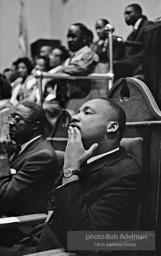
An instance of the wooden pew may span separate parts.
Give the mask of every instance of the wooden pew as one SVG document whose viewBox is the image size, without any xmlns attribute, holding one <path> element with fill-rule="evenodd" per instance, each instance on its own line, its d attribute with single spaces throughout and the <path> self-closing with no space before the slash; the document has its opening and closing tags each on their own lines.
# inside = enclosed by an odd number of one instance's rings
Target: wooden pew
<svg viewBox="0 0 161 256">
<path fill-rule="evenodd" d="M 25 225 L 38 224 L 44 223 L 47 217 L 47 214 L 43 213 L 39 213 L 41 214 L 34 214 L 21 216 L 13 217 L 8 217 L 0 218 L 0 229 L 13 227 L 17 227 L 21 225 Z"/>
<path fill-rule="evenodd" d="M 116 102 L 125 110 L 127 118 L 126 128 L 125 132 L 124 137 L 133 137 L 138 136 L 142 137 L 144 141 L 143 146 L 143 168 L 145 184 L 144 193 L 144 198 L 143 209 L 141 219 L 141 226 L 142 230 L 155 231 L 156 233 L 156 252 L 151 251 L 143 253 L 140 255 L 151 256 L 159 256 L 161 253 L 161 247 L 160 243 L 161 237 L 161 203 L 160 184 L 161 162 L 161 112 L 158 107 L 150 91 L 146 85 L 141 81 L 137 79 L 133 78 L 125 78 L 117 80 L 113 87 L 109 92 L 108 97 L 109 98 Z"/>
<path fill-rule="evenodd" d="M 54 249 L 52 250 L 45 251 L 43 252 L 39 252 L 31 254 L 27 254 L 26 256 L 76 256 L 76 254 L 74 253 L 66 252 L 65 253 L 63 249 Z"/>
</svg>

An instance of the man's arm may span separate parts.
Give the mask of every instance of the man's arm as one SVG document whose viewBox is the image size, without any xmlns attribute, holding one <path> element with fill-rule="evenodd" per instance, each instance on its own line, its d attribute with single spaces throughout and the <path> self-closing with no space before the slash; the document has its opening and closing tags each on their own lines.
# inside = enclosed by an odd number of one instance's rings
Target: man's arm
<svg viewBox="0 0 161 256">
<path fill-rule="evenodd" d="M 1 166 L 0 177 L 0 212 L 5 214 L 15 208 L 19 204 L 25 200 L 32 200 L 35 195 L 39 189 L 41 194 L 40 188 L 44 189 L 45 183 L 50 183 L 54 182 L 54 172 L 57 172 L 56 167 L 57 169 L 56 160 L 52 156 L 43 150 L 42 151 L 32 153 L 34 154 L 27 155 L 25 160 L 21 168 L 15 175 L 11 175 L 9 169 L 7 170 Z M 53 165 L 55 161 L 55 166 Z M 44 183 L 43 185 L 42 180 Z"/>
<path fill-rule="evenodd" d="M 90 73 L 91 72 L 91 68 L 94 67 L 94 66 L 98 60 L 96 57 L 97 55 L 91 52 L 88 52 L 84 54 L 80 59 L 71 61 L 71 63 L 66 66 L 64 66 L 64 73 L 66 73 L 70 75 L 86 75 Z"/>
<path fill-rule="evenodd" d="M 50 193 L 50 196 L 53 213 L 50 217 L 47 223 L 41 239 L 40 244 L 46 243 L 50 245 L 50 241 L 46 241 L 46 233 L 54 234 L 66 249 L 67 243 L 67 231 L 74 230 L 80 231 L 91 230 L 95 231 L 98 230 L 127 230 L 130 226 L 130 222 L 134 220 L 133 217 L 136 217 L 136 210 L 139 203 L 142 184 L 141 176 L 136 172 L 136 168 L 138 168 L 134 159 L 129 158 L 129 162 L 121 163 L 117 163 L 114 168 L 113 166 L 108 167 L 105 165 L 98 167 L 97 171 L 85 175 L 83 179 L 82 175 L 79 181 L 79 175 L 74 175 L 69 178 L 63 178 L 63 185 L 59 187 Z M 79 170 L 81 164 L 90 157 L 93 151 L 99 145 L 95 144 L 87 151 L 83 147 L 83 146 L 79 129 L 70 127 L 68 137 L 68 143 L 66 148 L 64 166 L 64 170 L 70 168 Z M 118 169 L 122 175 L 118 175 L 117 178 L 109 178 L 110 176 L 109 172 L 114 173 L 118 172 Z M 127 172 L 123 172 L 125 168 Z M 89 185 L 89 190 L 87 189 Z"/>
<path fill-rule="evenodd" d="M 68 169 L 70 169 L 80 171 L 80 165 L 91 156 L 95 149 L 97 148 L 98 144 L 96 143 L 94 144 L 87 150 L 84 149 L 82 142 L 80 131 L 75 126 L 74 128 L 70 126 L 68 132 L 68 141 L 65 153 L 64 164 L 64 171 Z M 61 184 L 66 184 L 79 179 L 78 175 L 74 175 L 69 178 L 63 178 L 63 183 Z"/>
<path fill-rule="evenodd" d="M 84 197 L 84 192 L 80 184 L 79 177 L 80 176 L 74 175 L 69 178 L 63 178 L 63 185 L 54 192 L 54 197 L 55 199 L 53 204 L 57 213 L 57 223 L 63 221 L 64 216 L 67 230 L 73 227 L 84 230 L 101 230 L 105 228 L 119 228 L 122 224 L 121 220 L 124 220 L 128 222 L 128 214 L 133 208 L 134 210 L 140 199 L 140 194 L 142 186 L 142 180 L 139 170 L 137 174 L 138 167 L 133 159 L 121 167 L 118 163 L 115 167 L 111 167 L 113 172 L 118 172 L 118 169 L 123 168 L 127 168 L 126 172 L 122 171 L 124 174 L 116 179 L 113 179 L 110 185 L 107 178 L 109 177 L 107 172 L 110 171 L 111 166 L 108 171 L 107 166 L 97 172 L 98 177 L 94 177 L 95 183 L 97 180 L 98 184 L 95 189 L 102 192 L 93 203 L 88 207 L 87 203 Z M 81 164 L 90 157 L 98 145 L 99 144 L 93 144 L 87 152 L 83 147 L 81 139 L 81 135 L 78 129 L 70 127 L 68 135 L 68 143 L 66 148 L 64 166 L 64 170 L 68 169 L 79 170 Z M 91 180 L 91 176 L 89 176 L 89 187 Z M 88 180 L 88 175 L 86 175 L 86 179 Z M 93 177 L 96 174 L 92 174 Z"/>
</svg>

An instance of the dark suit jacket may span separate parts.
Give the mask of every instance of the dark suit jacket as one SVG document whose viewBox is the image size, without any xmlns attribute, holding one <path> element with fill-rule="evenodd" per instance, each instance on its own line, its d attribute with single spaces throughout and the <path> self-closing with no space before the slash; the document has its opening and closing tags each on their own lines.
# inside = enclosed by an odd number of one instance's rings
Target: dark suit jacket
<svg viewBox="0 0 161 256">
<path fill-rule="evenodd" d="M 83 168 L 81 172 L 80 181 L 74 181 L 58 188 L 51 193 L 51 203 L 54 212 L 45 226 L 37 247 L 37 251 L 42 251 L 62 247 L 67 248 L 67 231 L 74 230 L 86 231 L 87 230 L 95 231 L 104 230 L 108 231 L 115 230 L 134 230 L 134 220 L 136 216 L 136 210 L 142 196 L 142 176 L 138 166 L 132 156 L 126 154 L 124 148 L 119 149 L 121 150 L 97 160 Z"/>
<path fill-rule="evenodd" d="M 109 63 L 109 46 L 108 39 L 106 40 L 100 44 L 100 40 L 98 40 L 95 42 L 90 46 L 93 52 L 97 53 L 99 57 L 100 62 L 103 63 Z M 117 36 L 113 36 L 113 58 L 114 60 L 118 60 L 123 58 L 125 52 L 124 51 L 124 46 L 122 42 L 118 40 L 118 38 Z"/>
<path fill-rule="evenodd" d="M 58 173 L 58 165 L 56 155 L 54 150 L 48 142 L 41 137 L 34 141 L 29 144 L 17 157 L 11 164 L 11 168 L 15 169 L 18 172 L 14 175 L 10 175 L 10 170 L 5 168 L 1 168 L 0 175 L 0 213 L 8 216 L 23 215 L 34 213 L 47 212 L 48 192 L 53 189 L 56 176 Z"/>
<path fill-rule="evenodd" d="M 146 16 L 143 16 L 142 20 L 138 27 L 138 29 L 134 31 L 127 37 L 127 41 L 125 41 L 125 55 L 123 59 L 119 61 L 114 62 L 114 66 L 115 80 L 116 80 L 123 77 L 132 76 L 143 73 L 143 68 L 144 48 L 144 34 L 145 28 L 149 23 L 150 25 L 150 21 L 147 20 Z"/>
</svg>

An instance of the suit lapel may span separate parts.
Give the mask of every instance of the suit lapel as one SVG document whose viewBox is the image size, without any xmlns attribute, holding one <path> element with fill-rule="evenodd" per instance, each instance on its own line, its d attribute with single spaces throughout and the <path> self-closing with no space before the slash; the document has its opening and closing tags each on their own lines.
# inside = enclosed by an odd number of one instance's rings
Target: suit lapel
<svg viewBox="0 0 161 256">
<path fill-rule="evenodd" d="M 135 41 L 140 41 L 140 38 L 143 33 L 143 31 L 148 22 L 148 21 L 143 19 L 140 24 L 137 30 L 136 29 L 137 32 L 135 36 Z"/>
<path fill-rule="evenodd" d="M 24 159 L 25 157 L 26 159 L 26 153 L 32 150 L 36 145 L 40 143 L 41 140 L 42 142 L 43 138 L 41 137 L 32 142 L 21 152 L 20 152 L 15 158 L 13 154 L 13 158 L 11 155 L 10 162 L 11 167 L 16 165 L 18 163 L 23 161 Z"/>
<path fill-rule="evenodd" d="M 140 41 L 140 37 L 142 36 L 143 31 L 145 27 L 148 23 L 149 22 L 145 19 L 143 19 L 140 24 L 139 23 L 138 29 L 134 30 L 128 37 L 127 40 L 132 41 Z"/>
</svg>

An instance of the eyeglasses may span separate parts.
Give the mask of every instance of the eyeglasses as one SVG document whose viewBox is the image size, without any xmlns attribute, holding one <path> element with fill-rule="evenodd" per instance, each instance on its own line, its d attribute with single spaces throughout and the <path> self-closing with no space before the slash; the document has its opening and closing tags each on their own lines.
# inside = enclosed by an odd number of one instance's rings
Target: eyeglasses
<svg viewBox="0 0 161 256">
<path fill-rule="evenodd" d="M 33 122 L 35 121 L 28 119 L 26 119 L 20 116 L 15 114 L 12 114 L 8 116 L 8 120 L 9 122 L 13 122 L 20 123 L 20 121 L 24 121 L 32 123 Z"/>
</svg>

